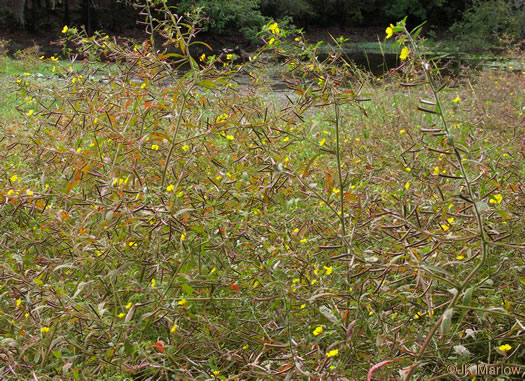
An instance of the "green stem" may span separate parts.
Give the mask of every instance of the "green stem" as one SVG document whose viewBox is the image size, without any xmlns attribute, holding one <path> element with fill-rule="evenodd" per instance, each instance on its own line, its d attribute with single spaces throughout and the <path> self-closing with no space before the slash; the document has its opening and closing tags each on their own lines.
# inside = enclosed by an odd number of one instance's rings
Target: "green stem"
<svg viewBox="0 0 525 381">
<path fill-rule="evenodd" d="M 466 172 L 461 155 L 455 144 L 445 118 L 434 80 L 431 74 L 430 68 L 424 66 L 429 64 L 423 59 L 418 46 L 413 38 L 404 26 L 403 31 L 408 38 L 411 46 L 418 60 L 423 63 L 426 77 L 431 91 L 435 100 L 438 114 L 450 146 L 453 150 L 465 184 L 470 200 L 473 204 L 473 208 L 479 230 L 479 235 L 481 243 L 481 260 L 470 272 L 460 285 L 456 293 L 448 305 L 448 309 L 453 308 L 457 305 L 461 292 L 469 283 L 479 270 L 485 263 L 489 255 L 488 242 L 484 230 L 484 225 L 482 217 L 477 204 L 475 195 L 473 191 L 471 182 Z M 422 357 L 432 338 L 440 325 L 444 315 L 442 315 L 431 329 L 417 355 L 415 361 L 405 379 L 409 381 L 413 371 L 420 363 Z"/>
<path fill-rule="evenodd" d="M 178 131 L 181 122 L 189 91 L 191 90 L 191 87 L 188 91 L 188 92 L 184 93 L 182 105 L 180 110 L 179 113 L 175 130 L 173 134 L 170 149 L 167 156 L 165 165 L 163 170 L 161 182 L 161 187 L 163 188 L 164 187 L 167 170 L 176 144 L 176 138 Z"/>
<path fill-rule="evenodd" d="M 340 201 L 340 218 L 342 230 L 342 235 L 346 238 L 346 231 L 344 213 L 344 194 L 343 190 L 344 186 L 343 181 L 341 166 L 340 141 L 340 132 L 339 128 L 340 120 L 340 115 L 339 106 L 337 102 L 334 103 L 335 112 L 336 144 L 336 154 L 338 174 Z M 344 244 L 344 237 L 342 243 Z"/>
</svg>

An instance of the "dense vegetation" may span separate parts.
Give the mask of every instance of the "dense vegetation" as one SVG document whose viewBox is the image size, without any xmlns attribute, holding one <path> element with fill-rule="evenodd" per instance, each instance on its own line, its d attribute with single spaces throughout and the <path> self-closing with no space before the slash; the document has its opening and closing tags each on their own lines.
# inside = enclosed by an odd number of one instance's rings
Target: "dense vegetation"
<svg viewBox="0 0 525 381">
<path fill-rule="evenodd" d="M 463 48 L 482 50 L 498 45 L 501 38 L 516 43 L 525 39 L 525 2 L 518 0 L 469 0 L 463 1 L 441 0 L 367 0 L 300 0 L 286 1 L 264 0 L 168 0 L 164 4 L 177 7 L 179 15 L 194 9 L 201 9 L 206 18 L 202 20 L 201 26 L 212 33 L 240 34 L 253 42 L 258 41 L 255 34 L 272 18 L 284 25 L 294 25 L 298 28 L 329 27 L 381 26 L 408 15 L 415 26 L 426 19 L 432 27 L 432 32 L 441 37 L 450 27 L 453 36 L 464 43 Z M 0 25 L 11 29 L 17 26 L 38 32 L 62 29 L 63 25 L 83 25 L 91 36 L 95 30 L 103 29 L 112 33 L 121 33 L 134 26 L 139 16 L 132 0 L 58 0 L 46 1 L 38 0 L 28 1 L 0 0 Z"/>
<path fill-rule="evenodd" d="M 387 28 L 387 38 L 396 39 L 402 64 L 396 71 L 377 78 L 359 70 L 341 54 L 342 39 L 331 41 L 330 55 L 319 61 L 320 44 L 309 46 L 301 35 L 290 35 L 275 21 L 264 25 L 260 36 L 266 43 L 249 62 L 241 65 L 233 53 L 221 58 L 204 54 L 197 60 L 190 54 L 199 44 L 193 33 L 201 21 L 197 13 L 183 23 L 167 8 L 153 17 L 150 8 L 142 8 L 152 39 L 121 45 L 100 32 L 90 36 L 75 28 L 62 28 L 70 53 L 81 51 L 87 60 L 75 65 L 49 57 L 30 57 L 17 62 L 3 56 L 3 81 L 0 156 L 2 171 L 0 179 L 0 375 L 20 379 L 246 379 L 309 378 L 366 379 L 449 377 L 464 364 L 498 364 L 518 372 L 523 349 L 524 161 L 523 151 L 524 73 L 496 71 L 468 72 L 450 83 L 425 56 L 419 28 L 408 31 L 404 20 Z M 160 36 L 178 51 L 156 52 L 154 38 Z M 286 91 L 274 90 L 275 78 L 286 83 Z"/>
</svg>

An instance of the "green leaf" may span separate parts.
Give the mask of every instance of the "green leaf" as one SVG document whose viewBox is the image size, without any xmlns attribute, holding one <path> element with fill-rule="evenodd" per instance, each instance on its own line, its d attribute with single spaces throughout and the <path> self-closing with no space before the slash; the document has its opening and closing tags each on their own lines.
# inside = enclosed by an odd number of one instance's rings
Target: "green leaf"
<svg viewBox="0 0 525 381">
<path fill-rule="evenodd" d="M 453 315 L 453 308 L 448 308 L 443 315 L 443 317 L 441 323 L 441 333 L 442 335 L 446 335 L 450 330 L 452 317 Z"/>
<path fill-rule="evenodd" d="M 490 210 L 490 208 L 488 204 L 483 201 L 478 201 L 474 203 L 480 212 L 485 212 Z"/>
<path fill-rule="evenodd" d="M 124 347 L 125 351 L 128 355 L 132 355 L 135 353 L 136 349 L 132 343 L 131 343 L 129 339 L 126 339 L 124 343 Z"/>
<path fill-rule="evenodd" d="M 205 234 L 205 231 L 203 227 L 199 225 L 191 225 L 193 226 L 189 226 L 189 229 L 194 231 L 198 233 Z"/>
<path fill-rule="evenodd" d="M 209 80 L 205 80 L 198 82 L 197 85 L 202 87 L 210 89 L 214 89 L 217 87 L 215 83 L 213 81 Z"/>
<path fill-rule="evenodd" d="M 470 305 L 471 300 L 473 291 L 474 289 L 472 286 L 465 291 L 463 299 L 463 305 L 467 305 L 466 306 Z"/>
<path fill-rule="evenodd" d="M 184 293 L 190 296 L 192 296 L 194 294 L 194 290 L 191 286 L 187 284 L 183 284 L 182 286 L 181 284 L 181 288 Z"/>
</svg>

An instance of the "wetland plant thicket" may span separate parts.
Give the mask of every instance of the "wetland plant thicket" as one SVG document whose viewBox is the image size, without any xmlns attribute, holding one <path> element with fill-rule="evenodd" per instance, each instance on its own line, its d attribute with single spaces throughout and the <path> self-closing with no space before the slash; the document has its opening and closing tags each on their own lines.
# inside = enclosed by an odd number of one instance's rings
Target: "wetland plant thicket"
<svg viewBox="0 0 525 381">
<path fill-rule="evenodd" d="M 2 79 L 8 91 L 1 96 L 17 103 L 17 115 L 9 114 L 1 125 L 0 230 L 0 371 L 3 378 L 36 379 L 285 379 L 329 377 L 348 379 L 426 378 L 447 374 L 447 366 L 478 363 L 517 366 L 524 355 L 523 341 L 524 169 L 523 147 L 524 73 L 484 70 L 459 77 L 453 86 L 425 56 L 418 28 L 408 31 L 403 20 L 387 29 L 387 37 L 396 39 L 403 64 L 393 73 L 377 78 L 358 69 L 341 54 L 342 39 L 331 41 L 332 50 L 324 61 L 317 60 L 319 45 L 308 45 L 300 35 L 291 36 L 276 23 L 268 23 L 260 34 L 266 43 L 249 62 L 238 66 L 235 55 L 192 58 L 198 14 L 183 21 L 166 7 L 160 17 L 142 9 L 148 29 L 178 48 L 176 54 L 156 51 L 152 40 L 122 46 L 101 33 L 89 37 L 73 28 L 63 30 L 69 45 L 86 58 L 80 66 L 44 58 L 38 65 L 46 66 L 50 76 L 41 77 L 28 73 Z M 269 78 L 279 71 L 289 90 L 276 93 Z M 248 86 L 236 83 L 240 75 L 250 79 Z M 192 68 L 181 76 L 176 68 L 183 65 Z M 100 57 L 118 64 L 103 66 Z"/>
</svg>

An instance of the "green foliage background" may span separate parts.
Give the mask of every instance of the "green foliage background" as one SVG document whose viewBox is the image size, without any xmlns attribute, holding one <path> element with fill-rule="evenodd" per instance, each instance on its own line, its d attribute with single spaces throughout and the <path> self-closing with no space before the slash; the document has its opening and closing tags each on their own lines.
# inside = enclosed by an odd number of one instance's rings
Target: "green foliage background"
<svg viewBox="0 0 525 381">
<path fill-rule="evenodd" d="M 502 36 L 511 41 L 518 42 L 523 39 L 525 20 L 525 3 L 519 0 L 467 0 L 463 1 L 441 0 L 397 0 L 393 1 L 379 0 L 362 1 L 356 0 L 292 0 L 288 1 L 266 0 L 168 0 L 166 5 L 178 7 L 180 14 L 190 11 L 192 7 L 201 8 L 207 17 L 202 24 L 205 30 L 215 34 L 225 33 L 241 35 L 253 42 L 257 41 L 256 34 L 269 19 L 279 20 L 286 17 L 298 28 L 325 27 L 384 26 L 408 14 L 410 20 L 415 26 L 426 19 L 435 32 L 441 35 L 450 28 L 452 35 L 466 43 L 472 49 L 482 50 L 487 49 L 489 44 L 497 45 Z M 60 30 L 63 24 L 74 25 L 85 25 L 89 33 L 100 28 L 119 33 L 134 25 L 137 17 L 132 1 L 120 1 L 108 0 L 71 2 L 70 7 L 65 8 L 66 0 L 42 3 L 35 1 L 31 3 L 19 2 L 14 6 L 11 0 L 0 0 L 0 24 L 5 28 L 12 28 L 18 25 L 33 31 L 47 31 L 54 28 Z"/>
</svg>

